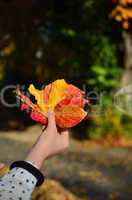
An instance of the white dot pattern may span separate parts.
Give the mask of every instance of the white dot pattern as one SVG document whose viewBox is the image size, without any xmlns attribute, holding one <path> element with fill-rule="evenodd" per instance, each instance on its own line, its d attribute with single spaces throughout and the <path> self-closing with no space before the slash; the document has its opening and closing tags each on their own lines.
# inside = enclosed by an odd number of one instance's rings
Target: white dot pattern
<svg viewBox="0 0 132 200">
<path fill-rule="evenodd" d="M 31 199 L 31 195 L 36 185 L 37 181 L 37 180 L 31 173 L 26 170 L 22 168 L 13 168 L 9 173 L 4 176 L 0 179 L 0 200 L 29 200 Z"/>
</svg>

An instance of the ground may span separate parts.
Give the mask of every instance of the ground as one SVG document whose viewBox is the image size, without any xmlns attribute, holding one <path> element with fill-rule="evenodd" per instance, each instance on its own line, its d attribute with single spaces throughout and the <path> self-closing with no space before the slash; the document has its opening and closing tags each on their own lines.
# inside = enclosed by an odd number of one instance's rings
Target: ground
<svg viewBox="0 0 132 200">
<path fill-rule="evenodd" d="M 58 156 L 46 162 L 42 169 L 46 177 L 52 178 L 60 182 L 67 188 L 75 194 L 80 197 L 84 197 L 85 199 L 96 200 L 113 200 L 111 199 L 120 200 L 131 200 L 132 198 L 132 148 L 114 147 L 106 147 L 99 145 L 90 145 L 90 143 L 85 144 L 72 139 L 69 151 L 63 155 Z M 33 143 L 38 135 L 40 131 L 40 126 L 33 126 L 26 130 L 21 132 L 0 132 L 0 146 L 1 152 L 0 157 L 0 161 L 9 164 L 14 160 L 23 159 L 27 152 L 29 148 Z"/>
</svg>

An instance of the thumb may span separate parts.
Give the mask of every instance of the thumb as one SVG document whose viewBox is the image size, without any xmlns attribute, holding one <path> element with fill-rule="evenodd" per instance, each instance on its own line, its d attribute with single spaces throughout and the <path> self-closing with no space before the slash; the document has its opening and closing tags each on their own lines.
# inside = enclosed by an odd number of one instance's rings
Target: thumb
<svg viewBox="0 0 132 200">
<path fill-rule="evenodd" d="M 48 127 L 56 127 L 55 116 L 55 112 L 54 111 L 49 109 L 48 112 Z"/>
</svg>

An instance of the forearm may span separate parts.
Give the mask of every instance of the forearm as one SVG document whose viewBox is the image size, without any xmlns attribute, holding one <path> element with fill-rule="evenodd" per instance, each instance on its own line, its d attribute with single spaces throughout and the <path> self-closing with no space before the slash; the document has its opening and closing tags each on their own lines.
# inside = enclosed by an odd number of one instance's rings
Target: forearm
<svg viewBox="0 0 132 200">
<path fill-rule="evenodd" d="M 44 161 L 46 160 L 47 156 L 47 149 L 46 145 L 47 146 L 46 142 L 44 142 L 45 138 L 44 137 L 44 133 L 42 133 L 39 137 L 38 139 L 29 152 L 25 159 L 25 161 L 31 162 L 31 163 L 39 169 L 40 169 Z"/>
<path fill-rule="evenodd" d="M 18 195 L 21 194 L 21 191 L 25 191 L 24 188 L 26 188 L 28 192 L 26 196 L 26 193 L 23 193 L 24 198 L 22 199 L 27 200 L 29 200 L 31 194 L 35 186 L 39 186 L 43 183 L 44 179 L 43 174 L 38 170 L 46 159 L 63 152 L 68 148 L 69 142 L 69 135 L 68 131 L 64 131 L 58 132 L 55 121 L 55 117 L 54 113 L 49 114 L 48 122 L 48 126 L 45 131 L 42 131 L 42 132 L 38 139 L 28 154 L 25 159 L 25 161 L 18 161 L 12 164 L 10 168 L 11 170 L 11 174 L 7 174 L 2 178 L 2 182 L 6 182 L 5 183 L 3 187 L 2 185 L 3 183 L 0 186 L 0 192 L 4 197 L 8 197 L 13 199 L 15 197 L 21 200 L 22 198 Z M 10 188 L 15 186 L 15 188 L 14 193 L 10 192 L 12 190 L 7 190 Z M 28 186 L 29 182 L 32 186 L 30 191 L 28 191 L 29 185 Z M 17 186 L 18 184 L 19 182 L 19 186 Z M 9 188 L 7 187 L 8 184 Z"/>
</svg>

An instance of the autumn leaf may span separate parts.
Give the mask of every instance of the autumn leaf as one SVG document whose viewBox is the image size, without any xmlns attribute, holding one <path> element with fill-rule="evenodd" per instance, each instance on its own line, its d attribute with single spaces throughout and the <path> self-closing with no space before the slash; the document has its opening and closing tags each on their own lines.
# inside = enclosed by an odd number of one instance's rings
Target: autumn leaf
<svg viewBox="0 0 132 200">
<path fill-rule="evenodd" d="M 63 99 L 65 98 L 65 94 L 67 87 L 68 89 L 68 84 L 64 81 L 66 80 L 61 79 L 63 80 L 58 80 L 52 83 L 51 90 L 49 95 L 48 106 L 49 108 L 54 109 L 57 104 Z"/>
<path fill-rule="evenodd" d="M 79 107 L 74 105 L 75 106 L 71 106 L 67 105 L 65 106 L 63 106 L 55 109 L 56 117 L 56 123 L 62 126 L 60 127 L 63 128 L 68 128 L 72 127 L 76 125 L 80 122 L 85 118 L 87 114 L 83 109 Z"/>
<path fill-rule="evenodd" d="M 115 8 L 113 8 L 112 13 L 111 11 L 110 17 L 114 18 L 117 21 L 122 23 L 122 27 L 125 29 L 128 29 L 129 31 L 130 27 L 132 18 L 132 0 L 113 0 L 114 5 L 115 3 Z"/>
<path fill-rule="evenodd" d="M 42 124 L 47 125 L 48 122 L 47 117 L 47 113 L 48 109 L 51 109 L 55 111 L 56 124 L 60 127 L 63 128 L 67 128 L 72 127 L 78 124 L 79 123 L 86 117 L 87 113 L 83 109 L 85 105 L 87 102 L 85 98 L 84 97 L 85 93 L 74 85 L 66 83 L 65 79 L 61 79 L 53 82 L 46 86 L 45 87 L 44 89 L 40 90 L 35 88 L 33 84 L 30 85 L 28 89 L 30 93 L 30 94 L 34 96 L 36 101 L 35 105 L 28 97 L 23 95 L 20 91 L 20 90 L 16 92 L 17 96 L 22 101 L 21 110 L 25 110 L 29 109 L 31 111 L 30 115 L 33 120 Z"/>
</svg>

